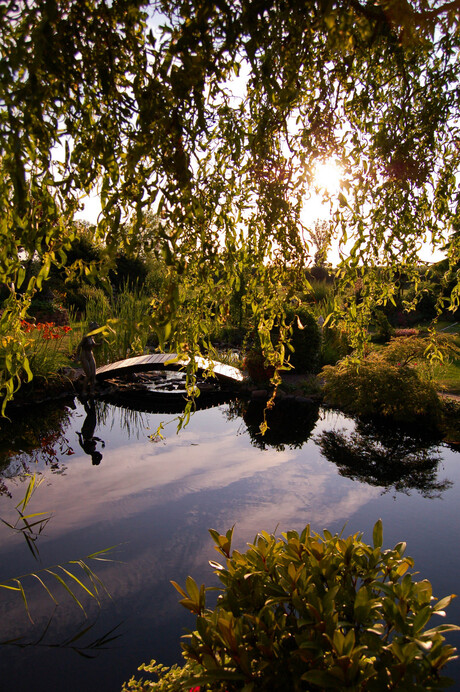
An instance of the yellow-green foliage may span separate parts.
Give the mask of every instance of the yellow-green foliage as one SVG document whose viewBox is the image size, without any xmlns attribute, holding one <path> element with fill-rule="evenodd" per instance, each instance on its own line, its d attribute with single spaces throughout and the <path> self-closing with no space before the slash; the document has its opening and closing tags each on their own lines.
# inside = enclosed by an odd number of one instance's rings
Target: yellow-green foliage
<svg viewBox="0 0 460 692">
<path fill-rule="evenodd" d="M 428 339 L 412 336 L 392 339 L 386 347 L 376 350 L 371 350 L 366 357 L 360 359 L 350 356 L 342 360 L 335 366 L 325 366 L 322 371 L 324 382 L 324 394 L 327 402 L 357 415 L 380 415 L 392 417 L 396 420 L 410 422 L 415 420 L 420 416 L 431 416 L 436 418 L 439 412 L 440 404 L 432 378 L 429 343 Z M 439 344 L 440 354 L 447 353 L 451 346 L 449 341 Z"/>
<path fill-rule="evenodd" d="M 391 550 L 382 550 L 382 524 L 380 520 L 374 525 L 372 546 L 363 542 L 361 533 L 344 538 L 325 529 L 322 536 L 312 532 L 308 524 L 300 535 L 295 531 L 284 533 L 281 540 L 262 531 L 244 554 L 231 549 L 233 529 L 223 535 L 210 531 L 225 564 L 210 563 L 224 587 L 214 610 L 206 608 L 206 588 L 188 577 L 184 588 L 172 582 L 182 596 L 181 603 L 196 615 L 196 631 L 186 636 L 182 646 L 186 664 L 168 669 L 153 663 L 140 669 L 158 675 L 158 682 L 131 679 L 122 690 L 155 690 L 172 691 L 194 689 L 219 691 L 278 692 L 309 690 L 432 690 L 444 688 L 446 682 L 439 674 L 442 667 L 454 656 L 455 650 L 444 641 L 443 632 L 458 628 L 454 625 L 426 626 L 434 614 L 442 615 L 452 596 L 436 601 L 428 580 L 414 581 L 409 571 L 413 566 L 413 559 L 404 556 L 405 544 L 400 542 Z"/>
</svg>

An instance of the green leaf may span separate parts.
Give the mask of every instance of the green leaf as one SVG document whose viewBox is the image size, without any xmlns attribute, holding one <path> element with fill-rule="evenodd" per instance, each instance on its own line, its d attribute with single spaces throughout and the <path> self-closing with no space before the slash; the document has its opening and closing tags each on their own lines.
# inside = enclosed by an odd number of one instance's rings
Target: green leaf
<svg viewBox="0 0 460 692">
<path fill-rule="evenodd" d="M 430 606 L 426 606 L 417 613 L 413 621 L 413 636 L 417 636 L 420 631 L 427 623 L 431 617 L 432 613 L 432 610 Z"/>
<path fill-rule="evenodd" d="M 383 526 L 382 521 L 380 518 L 375 524 L 373 530 L 373 544 L 374 548 L 381 548 L 383 544 Z"/>
<path fill-rule="evenodd" d="M 187 598 L 187 594 L 178 583 L 172 580 L 170 580 L 170 582 L 183 598 Z"/>
</svg>

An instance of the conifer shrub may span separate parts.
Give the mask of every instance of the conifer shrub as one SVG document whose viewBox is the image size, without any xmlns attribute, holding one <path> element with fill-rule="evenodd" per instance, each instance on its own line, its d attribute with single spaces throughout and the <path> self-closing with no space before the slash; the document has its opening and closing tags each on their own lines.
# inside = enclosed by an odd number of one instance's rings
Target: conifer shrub
<svg viewBox="0 0 460 692">
<path fill-rule="evenodd" d="M 289 355 L 290 362 L 297 372 L 303 373 L 310 372 L 316 372 L 319 364 L 321 344 L 321 333 L 316 319 L 310 310 L 304 304 L 297 307 L 289 306 L 286 311 L 286 321 L 291 327 L 292 332 L 291 337 L 291 342 L 292 350 Z"/>
<path fill-rule="evenodd" d="M 301 304 L 296 306 L 291 305 L 285 306 L 285 322 L 288 329 L 289 343 L 285 350 L 285 358 L 297 373 L 308 373 L 317 372 L 320 360 L 321 344 L 321 333 L 316 319 L 307 306 Z M 275 368 L 262 344 L 260 334 L 255 330 L 250 340 L 244 358 L 243 367 L 255 383 L 267 383 L 273 376 Z M 269 336 L 272 345 L 277 344 L 280 338 L 280 327 L 275 325 L 270 331 Z"/>
<path fill-rule="evenodd" d="M 459 628 L 454 625 L 438 624 L 431 617 L 443 614 L 453 595 L 439 600 L 433 598 L 431 585 L 428 580 L 415 581 L 410 571 L 414 560 L 404 556 L 405 543 L 398 543 L 393 549 L 383 550 L 382 524 L 379 519 L 373 530 L 373 545 L 367 545 L 360 534 L 344 537 L 324 530 L 323 535 L 312 532 L 308 524 L 302 532 L 288 531 L 280 538 L 261 532 L 244 553 L 231 549 L 233 528 L 224 535 L 210 530 L 223 563 L 210 562 L 222 585 L 215 609 L 206 606 L 207 589 L 188 577 L 184 588 L 172 582 L 182 597 L 181 603 L 196 616 L 196 629 L 186 636 L 182 645 L 185 664 L 170 669 L 152 662 L 139 668 L 158 677 L 155 681 L 132 678 L 122 690 L 175 692 L 179 690 L 210 691 L 278 692 L 312 690 L 435 690 L 444 688 L 448 681 L 440 675 L 442 667 L 454 657 L 455 649 L 445 642 L 444 633 Z"/>
</svg>

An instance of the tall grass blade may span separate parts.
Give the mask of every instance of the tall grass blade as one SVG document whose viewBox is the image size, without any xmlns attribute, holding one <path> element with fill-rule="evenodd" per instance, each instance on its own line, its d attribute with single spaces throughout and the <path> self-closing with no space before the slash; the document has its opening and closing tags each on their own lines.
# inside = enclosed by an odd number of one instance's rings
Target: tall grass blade
<svg viewBox="0 0 460 692">
<path fill-rule="evenodd" d="M 23 530 L 23 535 L 25 539 L 27 545 L 34 559 L 38 560 L 39 556 L 39 552 L 37 547 L 36 547 L 34 542 L 35 538 L 31 538 L 31 536 L 24 531 Z"/>
<path fill-rule="evenodd" d="M 105 558 L 99 557 L 100 555 L 105 554 L 112 550 L 113 550 L 119 546 L 115 545 L 110 547 L 93 553 L 87 556 L 87 559 L 92 559 L 102 561 L 114 562 L 116 560 L 114 560 L 110 558 Z"/>
<path fill-rule="evenodd" d="M 84 590 L 92 597 L 96 599 L 99 603 L 99 601 L 94 593 L 89 590 L 77 577 L 68 570 L 61 566 L 59 566 L 59 569 L 69 576 L 71 578 Z"/>
<path fill-rule="evenodd" d="M 95 597 L 99 604 L 100 593 L 98 589 L 102 589 L 111 599 L 111 597 L 105 586 L 101 580 L 97 576 L 83 561 L 76 562 L 86 574 L 92 585 L 95 592 Z"/>
<path fill-rule="evenodd" d="M 20 501 L 16 507 L 19 511 L 20 506 L 23 512 L 27 505 L 33 493 L 35 485 L 36 477 L 34 473 L 29 482 L 24 498 Z"/>
<path fill-rule="evenodd" d="M 35 573 L 31 573 L 30 576 L 33 577 L 38 580 L 41 585 L 48 594 L 55 604 L 56 605 L 58 605 L 58 601 L 56 600 L 51 592 L 44 582 L 39 576 L 39 575 Z"/>
<path fill-rule="evenodd" d="M 82 610 L 86 617 L 86 612 L 84 607 L 80 601 L 61 577 L 50 569 L 45 569 L 46 572 L 54 577 L 63 587 L 67 591 L 71 597 Z"/>
<path fill-rule="evenodd" d="M 20 591 L 24 604 L 27 614 L 31 623 L 33 624 L 33 620 L 30 613 L 27 600 L 23 587 L 21 583 L 18 579 L 14 579 L 13 581 L 15 581 L 18 585 L 18 590 Z"/>
</svg>

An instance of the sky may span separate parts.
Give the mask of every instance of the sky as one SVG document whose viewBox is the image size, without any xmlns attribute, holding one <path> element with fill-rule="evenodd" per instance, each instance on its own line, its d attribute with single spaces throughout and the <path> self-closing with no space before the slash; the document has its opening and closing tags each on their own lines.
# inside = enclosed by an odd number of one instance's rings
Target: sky
<svg viewBox="0 0 460 692">
<path fill-rule="evenodd" d="M 340 192 L 341 172 L 340 168 L 332 159 L 319 163 L 315 174 L 315 178 L 318 190 L 312 193 L 309 199 L 305 201 L 301 219 L 306 226 L 313 226 L 316 220 L 328 220 L 331 214 L 329 203 L 325 203 L 321 194 L 321 189 L 326 190 L 333 196 Z M 75 219 L 80 219 L 95 223 L 101 211 L 101 204 L 97 191 L 82 200 L 82 210 L 75 215 Z M 245 96 L 250 69 L 248 65 L 241 63 L 239 75 L 234 75 L 228 84 L 228 89 L 234 96 L 235 101 L 239 101 Z M 421 260 L 425 262 L 436 262 L 442 260 L 446 254 L 440 250 L 433 251 L 430 242 L 424 242 L 419 255 Z M 157 13 L 148 17 L 147 23 L 153 34 L 160 38 L 161 34 L 160 28 L 163 18 Z M 338 240 L 334 240 L 328 255 L 328 260 L 334 267 L 340 262 L 339 244 Z M 347 249 L 347 244 L 341 249 L 346 255 Z M 355 241 L 351 240 L 348 243 L 349 249 Z M 315 252 L 313 247 L 311 254 Z"/>
</svg>

